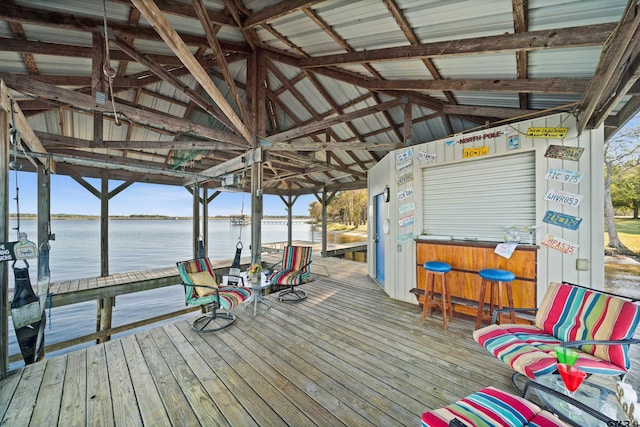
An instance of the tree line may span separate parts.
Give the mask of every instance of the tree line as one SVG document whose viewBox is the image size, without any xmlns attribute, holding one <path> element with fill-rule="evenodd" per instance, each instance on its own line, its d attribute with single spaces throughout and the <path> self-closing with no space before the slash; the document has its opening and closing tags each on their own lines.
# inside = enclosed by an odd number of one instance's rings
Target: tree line
<svg viewBox="0 0 640 427">
<path fill-rule="evenodd" d="M 356 190 L 340 192 L 335 195 L 327 206 L 327 211 L 328 221 L 340 223 L 356 227 L 367 223 L 367 189 L 361 190 Z M 309 215 L 315 221 L 320 221 L 322 217 L 322 206 L 319 201 L 315 201 L 308 204 Z"/>
</svg>

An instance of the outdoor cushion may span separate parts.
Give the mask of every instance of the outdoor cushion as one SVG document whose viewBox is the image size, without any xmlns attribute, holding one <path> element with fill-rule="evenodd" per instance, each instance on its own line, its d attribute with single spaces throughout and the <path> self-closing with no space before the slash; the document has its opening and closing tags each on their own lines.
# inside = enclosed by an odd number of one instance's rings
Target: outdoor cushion
<svg viewBox="0 0 640 427">
<path fill-rule="evenodd" d="M 497 325 L 493 324 L 477 330 L 473 334 L 475 340 L 492 354 L 518 372 L 532 378 L 551 373 L 556 370 L 557 359 L 553 348 L 564 342 L 583 340 L 622 340 L 632 338 L 640 319 L 640 312 L 637 305 L 624 299 L 568 284 L 560 283 L 551 283 L 538 310 L 534 325 L 506 324 Z M 579 358 L 575 365 L 590 374 L 621 375 L 626 373 L 630 366 L 630 360 L 628 354 L 628 345 L 584 345 L 573 349 L 579 352 Z"/>
<path fill-rule="evenodd" d="M 468 426 L 507 426 L 511 427 L 530 426 L 550 427 L 567 425 L 552 414 L 542 409 L 535 404 L 523 398 L 504 392 L 493 387 L 487 387 L 460 400 L 448 406 L 423 413 L 421 421 L 422 427 L 447 427 L 450 420 L 456 418 Z"/>
<path fill-rule="evenodd" d="M 282 262 L 282 269 L 271 274 L 268 279 L 272 284 L 283 285 L 299 285 L 303 283 L 305 279 L 309 278 L 311 273 L 310 269 L 311 255 L 312 252 L 311 247 L 297 246 L 286 246 L 284 249 Z"/>
<path fill-rule="evenodd" d="M 189 276 L 193 284 L 198 286 L 194 286 L 194 290 L 198 296 L 203 297 L 215 293 L 215 289 L 212 288 L 217 288 L 217 284 L 215 278 L 207 271 L 201 271 L 203 272 L 190 273 Z M 206 287 L 200 287 L 202 286 L 208 286 Z"/>
</svg>

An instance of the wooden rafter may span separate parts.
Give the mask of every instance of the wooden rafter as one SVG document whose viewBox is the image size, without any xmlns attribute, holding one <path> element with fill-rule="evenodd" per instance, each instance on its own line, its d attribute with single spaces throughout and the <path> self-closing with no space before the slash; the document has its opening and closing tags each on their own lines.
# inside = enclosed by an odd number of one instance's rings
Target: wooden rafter
<svg viewBox="0 0 640 427">
<path fill-rule="evenodd" d="M 319 56 L 311 58 L 303 58 L 296 61 L 298 66 L 302 68 L 311 67 L 325 67 L 351 63 L 403 60 L 414 58 L 437 58 L 449 56 L 489 53 L 542 50 L 553 48 L 562 48 L 592 46 L 602 45 L 616 25 L 607 23 L 568 28 L 563 28 L 528 32 L 524 33 L 482 37 L 474 39 L 462 39 L 422 44 L 417 46 L 411 46 L 375 49 L 342 54 Z"/>
<path fill-rule="evenodd" d="M 247 142 L 249 146 L 254 145 L 254 141 L 253 136 L 247 127 L 236 114 L 217 87 L 213 83 L 206 71 L 193 55 L 185 42 L 175 30 L 156 5 L 152 1 L 146 0 L 131 0 L 134 5 L 154 27 L 165 42 L 189 70 L 194 77 L 217 104 L 236 129 L 243 137 Z"/>
</svg>

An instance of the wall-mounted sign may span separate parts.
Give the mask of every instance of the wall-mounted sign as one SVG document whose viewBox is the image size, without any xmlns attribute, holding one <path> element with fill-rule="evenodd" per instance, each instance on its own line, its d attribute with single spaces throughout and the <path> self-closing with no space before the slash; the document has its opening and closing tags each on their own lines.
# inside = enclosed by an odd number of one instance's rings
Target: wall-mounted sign
<svg viewBox="0 0 640 427">
<path fill-rule="evenodd" d="M 414 210 L 415 208 L 416 207 L 414 202 L 412 201 L 409 202 L 401 205 L 398 207 L 400 215 L 410 211 Z"/>
<path fill-rule="evenodd" d="M 507 136 L 507 145 L 509 150 L 517 149 L 520 148 L 519 135 L 517 134 L 512 134 Z"/>
<path fill-rule="evenodd" d="M 554 127 L 556 128 L 546 127 L 531 127 L 527 129 L 526 136 L 532 138 L 555 138 L 560 139 L 565 138 L 568 132 L 568 128 Z"/>
<path fill-rule="evenodd" d="M 579 246 L 578 244 L 556 237 L 550 234 L 548 234 L 542 239 L 541 244 L 548 247 L 570 255 L 574 255 Z"/>
<path fill-rule="evenodd" d="M 427 153 L 420 151 L 417 156 L 418 160 L 423 161 L 428 163 L 432 163 L 435 162 L 436 158 L 436 154 Z"/>
<path fill-rule="evenodd" d="M 413 161 L 411 159 L 403 163 L 400 163 L 396 164 L 396 170 L 399 171 L 400 171 L 407 168 L 412 166 L 413 165 Z"/>
<path fill-rule="evenodd" d="M 565 228 L 572 230 L 577 230 L 582 220 L 582 218 L 569 215 L 552 211 L 547 211 L 543 219 L 543 222 L 556 225 Z"/>
<path fill-rule="evenodd" d="M 414 149 L 410 148 L 408 149 L 403 151 L 396 154 L 396 157 L 397 163 L 401 163 L 413 157 L 413 150 Z"/>
<path fill-rule="evenodd" d="M 414 191 L 412 187 L 411 187 L 402 191 L 397 194 L 398 200 L 401 200 L 414 195 Z"/>
<path fill-rule="evenodd" d="M 482 146 L 480 147 L 468 148 L 464 148 L 463 153 L 463 158 L 469 158 L 483 156 L 488 154 L 489 152 L 489 147 L 487 146 Z"/>
<path fill-rule="evenodd" d="M 399 245 L 403 245 L 410 242 L 414 240 L 414 233 L 412 232 L 397 236 L 397 242 Z"/>
<path fill-rule="evenodd" d="M 397 185 L 400 186 L 409 182 L 413 181 L 414 177 L 413 176 L 413 172 L 409 172 L 397 178 Z"/>
<path fill-rule="evenodd" d="M 584 148 L 580 147 L 571 147 L 555 145 L 549 145 L 545 153 L 545 157 L 550 158 L 555 158 L 565 160 L 569 160 L 578 161 L 584 150 Z"/>
<path fill-rule="evenodd" d="M 405 227 L 407 226 L 415 223 L 415 215 L 412 214 L 402 218 L 398 221 L 400 227 Z"/>
<path fill-rule="evenodd" d="M 503 131 L 491 131 L 493 132 L 488 132 L 483 134 L 466 137 L 459 139 L 458 142 L 460 144 L 466 144 L 466 143 L 482 141 L 488 139 L 493 139 L 501 136 L 504 134 Z"/>
<path fill-rule="evenodd" d="M 576 184 L 580 183 L 583 177 L 583 173 L 579 171 L 569 170 L 570 169 L 549 168 L 546 173 L 545 179 L 552 180 L 561 182 L 565 183 Z"/>
<path fill-rule="evenodd" d="M 554 202 L 573 207 L 579 206 L 584 196 L 576 194 L 555 189 L 551 189 L 545 194 L 544 200 Z"/>
</svg>

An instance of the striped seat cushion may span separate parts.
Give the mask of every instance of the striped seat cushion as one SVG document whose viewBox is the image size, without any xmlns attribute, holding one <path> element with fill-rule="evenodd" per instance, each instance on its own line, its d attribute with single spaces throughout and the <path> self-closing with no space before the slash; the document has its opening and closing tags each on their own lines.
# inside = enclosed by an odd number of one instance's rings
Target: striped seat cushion
<svg viewBox="0 0 640 427">
<path fill-rule="evenodd" d="M 215 290 L 204 288 L 200 288 L 200 293 L 197 285 L 203 285 L 197 280 L 193 281 L 195 277 L 205 272 L 210 275 L 212 284 L 216 284 L 215 274 L 208 258 L 200 258 L 182 262 L 177 264 L 178 271 L 182 280 L 186 287 L 185 296 L 185 301 L 187 305 L 203 305 L 210 304 L 217 300 Z M 227 311 L 252 297 L 253 295 L 251 288 L 233 287 L 218 287 L 218 292 L 220 299 L 220 308 Z"/>
<path fill-rule="evenodd" d="M 303 283 L 311 274 L 310 267 L 312 248 L 303 246 L 286 246 L 283 253 L 282 270 L 272 273 L 268 279 L 272 284 L 283 285 L 298 285 Z"/>
<path fill-rule="evenodd" d="M 442 408 L 423 413 L 421 423 L 422 427 L 447 427 L 450 420 L 457 418 L 466 425 L 482 427 L 505 426 L 513 427 L 528 426 L 550 427 L 555 426 L 567 426 L 552 414 L 542 409 L 535 404 L 520 397 L 515 396 L 492 387 L 487 387 L 462 399 L 457 402 Z"/>
<path fill-rule="evenodd" d="M 551 283 L 541 303 L 536 316 L 535 325 L 547 333 L 565 342 L 583 340 L 620 340 L 632 338 L 640 320 L 640 312 L 637 305 L 629 301 L 591 290 L 562 283 Z M 628 346 L 589 345 L 579 348 L 584 352 L 611 363 L 626 371 L 630 366 L 630 361 L 628 353 Z"/>
<path fill-rule="evenodd" d="M 503 325 L 489 325 L 474 332 L 474 339 L 492 354 L 515 370 L 530 378 L 534 378 L 552 373 L 556 370 L 557 359 L 553 348 L 561 343 L 558 339 L 542 331 L 533 325 L 521 325 L 505 324 Z M 613 375 L 623 374 L 627 371 L 609 362 L 576 349 L 580 354 L 579 358 L 575 365 L 590 374 Z"/>
<path fill-rule="evenodd" d="M 476 330 L 473 335 L 475 340 L 492 354 L 515 370 L 531 378 L 551 373 L 556 370 L 557 359 L 553 348 L 562 342 L 582 340 L 619 340 L 632 338 L 640 318 L 640 313 L 637 305 L 623 299 L 567 284 L 551 283 L 537 313 L 534 325 L 516 325 L 512 324 L 492 325 Z M 576 366 L 590 374 L 619 375 L 626 373 L 630 366 L 628 346 L 612 345 L 589 345 L 573 349 L 580 353 Z"/>
</svg>

